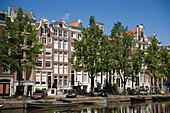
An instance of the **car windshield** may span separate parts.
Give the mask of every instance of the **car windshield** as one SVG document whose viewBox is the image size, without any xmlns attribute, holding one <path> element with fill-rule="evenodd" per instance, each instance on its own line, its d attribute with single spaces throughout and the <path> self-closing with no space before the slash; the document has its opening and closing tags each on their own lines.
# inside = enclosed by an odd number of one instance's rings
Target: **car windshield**
<svg viewBox="0 0 170 113">
<path fill-rule="evenodd" d="M 34 93 L 42 93 L 44 92 L 39 90 Z"/>
<path fill-rule="evenodd" d="M 132 89 L 132 91 L 135 91 L 135 89 Z"/>
<path fill-rule="evenodd" d="M 139 91 L 144 91 L 144 89 L 139 89 Z"/>
</svg>

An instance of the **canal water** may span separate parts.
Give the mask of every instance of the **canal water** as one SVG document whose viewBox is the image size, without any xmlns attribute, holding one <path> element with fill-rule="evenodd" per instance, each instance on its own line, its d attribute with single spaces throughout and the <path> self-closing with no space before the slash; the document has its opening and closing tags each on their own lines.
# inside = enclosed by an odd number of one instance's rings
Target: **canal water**
<svg viewBox="0 0 170 113">
<path fill-rule="evenodd" d="M 132 103 L 128 102 L 114 103 L 109 103 L 105 105 L 106 104 L 90 105 L 81 105 L 74 107 L 64 107 L 58 108 L 38 109 L 29 109 L 25 110 L 21 109 L 14 109 L 4 110 L 0 110 L 0 113 L 170 113 L 170 101 L 160 102 L 151 102 L 147 101 L 143 103 Z"/>
</svg>

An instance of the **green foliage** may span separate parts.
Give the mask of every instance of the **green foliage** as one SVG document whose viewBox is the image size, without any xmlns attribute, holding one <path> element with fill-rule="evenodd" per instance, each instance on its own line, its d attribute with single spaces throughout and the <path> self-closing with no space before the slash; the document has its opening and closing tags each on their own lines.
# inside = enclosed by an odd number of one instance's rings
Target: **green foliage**
<svg viewBox="0 0 170 113">
<path fill-rule="evenodd" d="M 32 21 L 28 19 L 28 17 L 27 15 L 23 16 L 24 15 L 23 10 L 19 7 L 17 14 L 17 16 L 14 20 L 14 22 L 12 22 L 10 18 L 6 16 L 6 21 L 5 19 L 6 26 L 5 30 L 2 31 L 2 35 L 0 38 L 0 49 L 1 47 L 0 56 L 0 66 L 3 66 L 9 69 L 14 72 L 17 72 L 19 80 L 20 80 L 22 76 L 22 72 L 25 70 L 30 69 L 35 66 L 36 62 L 36 56 L 37 58 L 38 54 L 41 54 L 41 51 L 38 51 L 42 48 L 42 44 L 38 44 L 38 39 L 36 38 L 37 34 L 35 28 L 31 25 Z"/>
<path fill-rule="evenodd" d="M 114 22 L 114 27 L 112 29 L 110 39 L 112 44 L 113 58 L 115 62 L 116 67 L 115 69 L 120 76 L 122 81 L 124 84 L 124 88 L 125 90 L 126 82 L 127 78 L 131 76 L 131 59 L 130 59 L 132 55 L 131 49 L 133 40 L 133 37 L 131 37 L 131 34 L 127 34 L 127 27 L 121 26 L 123 25 L 119 22 L 115 23 Z"/>
<path fill-rule="evenodd" d="M 73 46 L 74 48 L 73 56 L 76 56 L 76 60 L 72 59 L 69 59 L 69 61 L 72 65 L 72 68 L 76 70 L 80 70 L 82 69 L 89 72 L 89 76 L 91 79 L 91 90 L 93 93 L 94 83 L 94 78 L 101 70 L 101 66 L 103 66 L 101 60 L 102 58 L 102 62 L 106 58 L 102 56 L 107 54 L 105 52 L 107 47 L 103 48 L 101 48 L 101 44 L 107 43 L 106 42 L 107 38 L 104 34 L 103 30 L 97 25 L 96 26 L 95 20 L 93 16 L 91 16 L 89 20 L 89 27 L 85 28 L 83 28 L 82 33 L 83 36 L 81 40 L 74 40 L 75 42 Z M 105 66 L 105 68 L 103 70 L 107 68 Z M 102 41 L 104 42 L 101 42 Z M 100 53 L 101 52 L 103 53 Z"/>
</svg>

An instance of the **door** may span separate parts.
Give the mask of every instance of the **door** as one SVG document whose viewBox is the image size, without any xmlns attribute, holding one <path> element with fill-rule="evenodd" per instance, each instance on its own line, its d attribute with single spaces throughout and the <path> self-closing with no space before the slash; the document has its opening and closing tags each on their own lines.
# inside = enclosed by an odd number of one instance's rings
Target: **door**
<svg viewBox="0 0 170 113">
<path fill-rule="evenodd" d="M 0 83 L 0 96 L 9 96 L 10 94 L 10 90 L 9 87 L 10 89 L 10 84 L 8 83 Z"/>
</svg>

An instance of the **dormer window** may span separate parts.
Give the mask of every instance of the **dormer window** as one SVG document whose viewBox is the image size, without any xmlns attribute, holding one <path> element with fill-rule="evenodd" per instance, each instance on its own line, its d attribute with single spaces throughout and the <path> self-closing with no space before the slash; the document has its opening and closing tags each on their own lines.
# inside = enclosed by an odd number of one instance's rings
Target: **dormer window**
<svg viewBox="0 0 170 113">
<path fill-rule="evenodd" d="M 44 27 L 47 28 L 47 24 L 44 24 Z"/>
<path fill-rule="evenodd" d="M 63 27 L 62 24 L 63 23 L 59 24 L 59 27 Z"/>
</svg>

